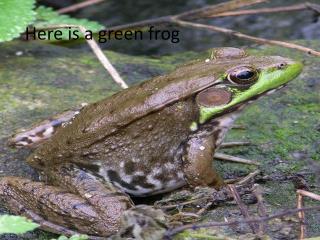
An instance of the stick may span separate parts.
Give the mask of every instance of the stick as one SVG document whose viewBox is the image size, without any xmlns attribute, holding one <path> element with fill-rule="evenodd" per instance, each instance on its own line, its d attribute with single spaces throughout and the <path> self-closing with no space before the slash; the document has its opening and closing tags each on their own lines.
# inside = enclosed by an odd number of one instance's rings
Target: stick
<svg viewBox="0 0 320 240">
<path fill-rule="evenodd" d="M 270 40 L 262 38 L 260 38 L 248 35 L 229 29 L 215 26 L 196 23 L 178 20 L 174 20 L 174 23 L 181 26 L 187 27 L 191 27 L 209 30 L 223 33 L 235 36 L 240 38 L 245 39 L 256 42 L 256 43 L 274 45 L 280 46 L 297 50 L 308 53 L 308 54 L 316 56 L 320 56 L 320 52 L 297 44 L 284 42 L 282 41 L 274 40 Z"/>
<path fill-rule="evenodd" d="M 262 194 L 262 189 L 259 184 L 254 184 L 253 189 L 253 193 L 257 199 L 257 202 L 258 214 L 260 217 L 264 217 L 268 216 L 267 213 L 266 207 L 265 207 Z M 259 225 L 259 230 L 258 234 L 261 236 L 265 234 L 266 226 L 265 222 L 261 222 Z"/>
<path fill-rule="evenodd" d="M 220 145 L 220 148 L 230 148 L 240 146 L 246 146 L 251 145 L 251 142 L 245 141 L 241 142 L 225 142 Z"/>
<path fill-rule="evenodd" d="M 320 13 L 320 5 L 318 4 L 311 3 L 307 2 L 306 4 L 308 7 L 310 9 L 318 13 L 319 15 Z"/>
<path fill-rule="evenodd" d="M 280 7 L 268 8 L 252 9 L 233 11 L 224 12 L 216 14 L 214 14 L 207 17 L 213 18 L 222 17 L 234 16 L 247 15 L 263 14 L 267 13 L 288 12 L 293 11 L 308 10 L 311 8 L 306 4 L 295 4 L 295 5 Z"/>
<path fill-rule="evenodd" d="M 296 191 L 298 196 L 297 197 L 297 208 L 299 209 L 303 208 L 304 203 L 303 196 L 309 197 L 312 199 L 320 201 L 320 195 L 307 191 L 300 189 Z M 299 239 L 304 239 L 306 232 L 305 219 L 305 215 L 304 211 L 300 211 L 302 212 L 298 212 L 298 216 L 300 224 L 300 234 Z"/>
<path fill-rule="evenodd" d="M 245 220 L 251 219 L 250 218 L 250 216 L 248 210 L 246 206 L 242 201 L 234 185 L 230 184 L 229 183 L 228 187 L 234 199 L 238 205 L 239 209 Z M 258 230 L 255 224 L 250 222 L 248 224 L 253 232 L 253 233 L 257 234 L 258 232 Z"/>
<path fill-rule="evenodd" d="M 255 171 L 250 173 L 239 181 L 238 183 L 237 181 L 237 185 L 242 185 L 246 183 L 253 178 L 259 174 L 260 174 L 260 170 L 258 169 L 256 170 Z"/>
<path fill-rule="evenodd" d="M 84 1 L 80 3 L 74 4 L 70 6 L 63 8 L 59 9 L 57 12 L 61 14 L 64 13 L 72 12 L 91 5 L 99 3 L 105 1 L 103 0 L 86 0 L 88 1 Z"/>
<path fill-rule="evenodd" d="M 110 62 L 94 39 L 85 39 L 92 50 L 98 59 L 104 67 L 109 73 L 113 79 L 120 87 L 124 89 L 128 88 L 128 86 L 123 79 L 122 79 L 117 71 Z M 86 28 L 80 25 L 74 25 L 65 24 L 61 25 L 54 25 L 46 26 L 45 29 L 47 30 L 51 29 L 66 28 L 70 27 L 73 28 L 78 28 L 85 36 L 85 34 L 87 30 Z M 38 30 L 41 28 L 37 29 Z"/>
<path fill-rule="evenodd" d="M 305 216 L 304 211 L 300 211 L 302 212 L 298 212 L 298 216 L 300 227 L 300 233 L 299 238 L 300 240 L 304 239 L 305 234 L 306 230 L 305 223 Z M 297 191 L 298 196 L 297 197 L 297 208 L 299 209 L 303 208 L 304 203 L 303 198 L 303 196 Z"/>
<path fill-rule="evenodd" d="M 243 7 L 249 6 L 255 4 L 266 2 L 266 0 L 235 0 L 227 2 L 213 5 L 193 10 L 178 14 L 174 16 L 174 18 L 184 20 L 193 20 L 201 18 L 205 18 L 211 15 L 212 15 L 228 11 L 233 9 L 237 9 Z"/>
<path fill-rule="evenodd" d="M 235 124 L 231 126 L 231 129 L 241 130 L 245 130 L 247 128 L 243 125 L 237 124 Z"/>
<path fill-rule="evenodd" d="M 257 165 L 257 166 L 261 164 L 255 161 L 246 159 L 233 156 L 221 153 L 215 153 L 214 156 L 214 158 L 226 161 L 228 161 L 240 163 L 252 165 Z"/>
<path fill-rule="evenodd" d="M 177 19 L 182 19 L 187 20 L 194 19 L 198 19 L 207 15 L 213 14 L 217 14 L 221 13 L 235 9 L 260 3 L 267 1 L 265 0 L 234 0 L 218 4 L 212 5 L 197 9 L 180 13 L 175 15 L 169 15 L 147 20 L 140 21 L 132 23 L 115 26 L 108 29 L 109 31 L 113 31 L 131 29 L 137 29 L 148 26 L 153 25 L 169 24 L 170 23 Z"/>
<path fill-rule="evenodd" d="M 298 191 L 297 189 L 297 194 L 304 196 L 310 197 L 310 198 L 315 200 L 320 201 L 320 195 L 307 191 L 299 189 Z"/>
</svg>

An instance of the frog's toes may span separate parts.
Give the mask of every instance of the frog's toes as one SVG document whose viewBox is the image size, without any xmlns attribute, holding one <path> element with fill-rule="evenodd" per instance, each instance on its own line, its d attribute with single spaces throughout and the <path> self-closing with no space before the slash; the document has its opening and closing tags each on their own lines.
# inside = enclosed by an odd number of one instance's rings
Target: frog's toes
<svg viewBox="0 0 320 240">
<path fill-rule="evenodd" d="M 163 236 L 167 229 L 166 223 L 167 221 L 167 217 L 162 210 L 153 208 L 153 207 L 145 205 L 139 205 L 124 212 L 121 218 L 121 229 L 116 235 L 112 237 L 113 240 L 120 239 L 125 239 L 129 238 L 136 239 L 149 239 L 154 240 L 163 239 Z"/>
</svg>

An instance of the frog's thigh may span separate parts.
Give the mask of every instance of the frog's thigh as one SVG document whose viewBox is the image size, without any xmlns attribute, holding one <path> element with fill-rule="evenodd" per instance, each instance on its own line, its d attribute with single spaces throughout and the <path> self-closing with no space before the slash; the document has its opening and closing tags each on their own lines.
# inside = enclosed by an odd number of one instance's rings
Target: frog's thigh
<svg viewBox="0 0 320 240">
<path fill-rule="evenodd" d="M 113 186 L 110 182 L 104 181 L 85 171 L 78 168 L 75 164 L 67 163 L 62 165 L 54 167 L 50 171 L 49 175 L 49 179 L 56 184 L 80 196 L 85 199 L 99 211 L 104 218 L 116 221 L 119 219 L 123 211 L 133 206 L 133 203 L 128 195 L 122 192 Z"/>
<path fill-rule="evenodd" d="M 56 224 L 45 219 L 38 214 L 36 212 L 29 209 L 25 206 L 21 204 L 15 199 L 11 197 L 7 197 L 7 198 L 2 196 L 2 199 L 5 200 L 5 204 L 7 208 L 12 209 L 12 212 L 18 215 L 22 215 L 28 217 L 26 218 L 31 219 L 35 222 L 41 225 L 41 229 L 49 231 L 58 234 L 62 234 L 68 236 L 78 234 L 78 232 L 67 228 L 67 227 Z M 93 239 L 100 239 L 100 237 L 90 236 Z"/>
<path fill-rule="evenodd" d="M 214 142 L 214 136 L 210 135 L 206 136 L 200 136 L 195 136 L 189 139 L 186 145 L 186 151 L 183 157 L 183 166 L 186 179 L 189 184 L 193 186 L 205 185 L 209 185 L 218 188 L 224 184 L 222 179 L 216 171 L 213 166 Z"/>
<path fill-rule="evenodd" d="M 51 186 L 47 186 L 43 183 L 39 182 L 34 182 L 27 179 L 15 177 L 6 177 L 1 179 L 0 184 L 0 196 L 6 206 L 11 211 L 16 214 L 23 215 L 30 218 L 41 225 L 46 230 L 57 233 L 70 235 L 73 232 L 77 232 L 77 231 L 91 235 L 102 235 L 100 229 L 108 229 L 108 227 L 104 220 L 100 218 L 99 213 L 84 199 L 74 194 L 69 193 L 61 188 Z M 40 221 L 45 218 L 45 222 Z"/>
<path fill-rule="evenodd" d="M 59 187 L 48 186 L 40 182 L 34 182 L 27 179 L 15 177 L 5 177 L 0 180 L 0 197 L 5 205 L 14 213 L 24 215 L 39 223 L 43 229 L 60 234 L 71 235 L 77 232 L 87 234 L 93 236 L 107 236 L 116 232 L 120 227 L 120 218 L 122 207 L 121 201 L 110 201 L 115 205 L 105 205 L 105 211 L 101 212 L 85 198 Z M 109 211 L 109 216 L 114 213 L 114 217 L 108 218 L 105 213 Z"/>
</svg>

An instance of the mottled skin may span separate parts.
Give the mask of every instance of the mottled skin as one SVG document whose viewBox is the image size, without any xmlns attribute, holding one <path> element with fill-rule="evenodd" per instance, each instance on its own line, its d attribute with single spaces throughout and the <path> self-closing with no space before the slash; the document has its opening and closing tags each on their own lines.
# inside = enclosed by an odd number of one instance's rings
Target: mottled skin
<svg viewBox="0 0 320 240">
<path fill-rule="evenodd" d="M 10 177 L 3 178 L 0 182 L 0 194 L 12 211 L 32 218 L 41 224 L 44 229 L 69 235 L 79 232 L 88 234 L 93 238 L 114 234 L 120 227 L 120 218 L 123 212 L 133 205 L 127 193 L 137 196 L 145 196 L 173 190 L 187 184 L 191 186 L 206 185 L 218 187 L 224 183 L 212 167 L 212 157 L 238 112 L 250 101 L 280 86 L 297 76 L 301 70 L 301 65 L 282 57 L 259 57 L 247 56 L 242 50 L 230 48 L 216 50 L 214 59 L 196 61 L 178 68 L 173 73 L 155 78 L 130 88 L 98 102 L 84 107 L 78 115 L 58 129 L 52 137 L 42 145 L 27 159 L 28 163 L 39 171 L 46 184 L 33 182 L 25 179 Z M 251 76 L 251 72 L 241 72 L 244 77 L 249 76 L 253 82 L 249 84 L 239 84 L 228 80 L 228 70 L 239 67 L 250 66 L 258 74 Z M 275 76 L 272 81 L 280 83 L 265 87 L 264 83 L 259 82 L 261 73 L 269 73 L 275 71 Z M 253 89 L 257 81 L 261 89 L 245 97 L 238 95 Z M 218 108 L 230 102 L 232 106 L 222 110 Z M 210 87 L 211 91 L 202 91 Z M 197 98 L 198 93 L 202 93 L 201 97 Z M 241 101 L 237 102 L 238 97 Z"/>
</svg>

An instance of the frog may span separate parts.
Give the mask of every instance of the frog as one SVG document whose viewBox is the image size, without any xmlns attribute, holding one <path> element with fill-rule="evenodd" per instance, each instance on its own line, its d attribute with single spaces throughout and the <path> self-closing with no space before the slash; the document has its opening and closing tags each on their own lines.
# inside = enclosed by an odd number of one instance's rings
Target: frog
<svg viewBox="0 0 320 240">
<path fill-rule="evenodd" d="M 15 214 L 24 215 L 40 225 L 43 230 L 68 236 L 80 233 L 88 235 L 90 239 L 103 239 L 119 232 L 121 228 L 121 220 L 127 211 L 132 211 L 135 207 L 132 197 L 146 197 L 170 192 L 183 187 L 193 188 L 199 186 L 204 186 L 218 189 L 226 185 L 214 167 L 213 156 L 220 147 L 227 132 L 245 107 L 263 96 L 271 94 L 284 86 L 299 75 L 304 66 L 299 62 L 280 56 L 255 56 L 240 48 L 226 47 L 213 49 L 210 58 L 194 60 L 178 67 L 171 72 L 129 87 L 97 102 L 85 105 L 73 112 L 69 111 L 21 134 L 14 135 L 9 141 L 12 146 L 36 147 L 32 154 L 26 160 L 28 164 L 39 172 L 40 180 L 36 181 L 20 177 L 8 176 L 0 178 L 0 198 L 6 207 Z"/>
</svg>

